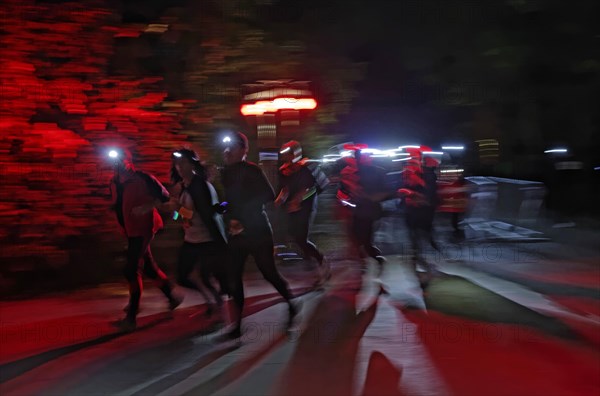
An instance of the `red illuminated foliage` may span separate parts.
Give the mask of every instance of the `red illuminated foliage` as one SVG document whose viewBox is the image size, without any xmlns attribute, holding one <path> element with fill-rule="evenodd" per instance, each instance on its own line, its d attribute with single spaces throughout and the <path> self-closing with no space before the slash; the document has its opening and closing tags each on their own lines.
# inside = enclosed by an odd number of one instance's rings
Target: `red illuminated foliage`
<svg viewBox="0 0 600 396">
<path fill-rule="evenodd" d="M 116 37 L 136 37 L 143 33 L 132 28 L 120 28 L 115 20 L 115 12 L 102 2 L 79 3 L 46 4 L 11 0 L 3 3 L 2 29 L 5 33 L 2 39 L 3 49 L 0 55 L 3 66 L 0 97 L 0 169 L 3 179 L 3 187 L 0 191 L 0 221 L 5 225 L 0 232 L 2 273 L 68 265 L 73 250 L 89 248 L 84 241 L 93 240 L 94 250 L 88 252 L 91 256 L 108 246 L 120 247 L 115 241 L 116 222 L 108 209 L 107 183 L 112 173 L 103 156 L 104 148 L 113 144 L 127 145 L 133 150 L 142 166 L 163 179 L 168 175 L 169 150 L 186 138 L 175 133 L 181 128 L 179 121 L 186 109 L 185 104 L 176 110 L 161 106 L 168 94 L 161 88 L 162 77 L 131 75 L 110 76 L 108 71 Z"/>
</svg>

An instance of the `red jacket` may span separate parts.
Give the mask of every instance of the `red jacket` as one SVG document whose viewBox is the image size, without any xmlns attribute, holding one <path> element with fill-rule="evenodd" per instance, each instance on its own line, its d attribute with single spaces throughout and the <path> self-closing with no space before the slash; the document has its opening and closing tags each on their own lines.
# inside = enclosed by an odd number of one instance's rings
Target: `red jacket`
<svg viewBox="0 0 600 396">
<path fill-rule="evenodd" d="M 439 198 L 441 203 L 438 208 L 438 211 L 449 213 L 461 213 L 466 212 L 468 200 L 468 188 L 465 182 L 459 179 L 449 183 L 440 182 L 438 185 L 438 190 Z"/>
<path fill-rule="evenodd" d="M 157 199 L 166 203 L 169 199 L 169 194 L 165 187 L 152 175 L 139 171 L 135 171 L 121 184 L 114 177 L 111 182 L 111 190 L 115 204 L 119 207 L 119 201 L 117 192 L 119 187 L 122 188 L 122 195 L 120 199 L 120 206 L 122 210 L 123 223 L 122 225 L 127 237 L 150 237 L 163 227 L 163 222 L 161 217 L 156 208 L 142 215 L 136 215 L 132 213 L 134 208 L 140 206 L 154 203 Z M 118 214 L 119 208 L 115 207 Z"/>
</svg>

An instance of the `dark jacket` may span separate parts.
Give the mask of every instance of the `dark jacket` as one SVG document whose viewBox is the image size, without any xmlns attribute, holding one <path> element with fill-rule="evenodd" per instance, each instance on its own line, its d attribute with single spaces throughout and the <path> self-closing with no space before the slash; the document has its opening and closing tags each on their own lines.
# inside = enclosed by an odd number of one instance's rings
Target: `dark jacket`
<svg viewBox="0 0 600 396">
<path fill-rule="evenodd" d="M 309 213 L 316 209 L 316 195 L 321 193 L 327 185 L 329 181 L 319 167 L 310 167 L 309 161 L 301 161 L 293 164 L 284 164 L 279 170 L 279 176 L 280 186 L 282 189 L 287 188 L 288 192 L 288 196 L 285 205 L 286 208 L 292 200 L 299 195 L 304 196 L 301 205 L 301 211 Z"/>
<path fill-rule="evenodd" d="M 423 179 L 425 183 L 424 192 L 428 202 L 432 210 L 435 210 L 439 203 L 438 195 L 437 190 L 437 176 L 434 168 L 423 167 Z"/>
<path fill-rule="evenodd" d="M 385 182 L 386 174 L 383 168 L 369 164 L 360 164 L 357 171 L 358 179 L 358 187 L 360 194 L 352 199 L 356 203 L 355 216 L 374 220 L 378 220 L 383 214 L 383 210 L 381 206 L 381 201 L 386 200 L 391 193 Z"/>
<path fill-rule="evenodd" d="M 275 195 L 272 187 L 262 170 L 255 164 L 244 161 L 225 167 L 222 172 L 222 181 L 225 192 L 225 197 L 228 204 L 228 211 L 226 215 L 227 220 L 235 219 L 241 222 L 248 236 L 254 233 L 271 233 L 271 227 L 264 206 L 266 203 L 274 201 Z"/>
<path fill-rule="evenodd" d="M 220 216 L 218 209 L 218 205 L 214 205 L 208 183 L 201 178 L 201 177 L 195 176 L 189 186 L 184 188 L 190 195 L 194 203 L 194 207 L 196 211 L 200 216 L 203 222 L 208 229 L 213 240 L 218 243 L 223 245 L 227 243 L 226 238 L 222 224 L 219 224 L 216 216 Z"/>
</svg>

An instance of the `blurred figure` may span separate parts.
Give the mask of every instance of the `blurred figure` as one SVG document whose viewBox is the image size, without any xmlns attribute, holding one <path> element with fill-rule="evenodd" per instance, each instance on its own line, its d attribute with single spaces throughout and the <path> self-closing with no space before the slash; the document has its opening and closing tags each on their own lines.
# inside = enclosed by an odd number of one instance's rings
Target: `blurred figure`
<svg viewBox="0 0 600 396">
<path fill-rule="evenodd" d="M 223 303 L 221 296 L 212 283 L 212 277 L 216 278 L 222 286 L 226 284 L 224 280 L 224 273 L 227 262 L 227 241 L 222 214 L 226 205 L 220 205 L 216 190 L 207 179 L 207 171 L 200 161 L 196 152 L 188 149 L 181 149 L 173 153 L 173 166 L 171 170 L 171 178 L 174 183 L 181 183 L 182 187 L 179 199 L 180 210 L 175 215 L 182 218 L 185 235 L 178 263 L 177 277 L 178 283 L 182 286 L 196 290 L 202 294 L 207 304 L 207 315 L 211 315 L 217 308 L 220 312 Z M 189 277 L 198 264 L 203 287 Z M 206 289 L 212 294 L 212 298 L 207 294 Z"/>
<path fill-rule="evenodd" d="M 336 197 L 343 207 L 353 207 L 352 196 L 353 192 L 359 190 L 359 181 L 358 170 L 356 160 L 354 157 L 344 157 L 339 161 L 341 164 L 341 169 L 339 173 L 339 186 L 336 193 Z"/>
<path fill-rule="evenodd" d="M 308 159 L 302 157 L 302 149 L 299 143 L 295 141 L 290 141 L 281 147 L 280 154 L 284 163 L 279 169 L 279 176 L 281 189 L 275 201 L 275 205 L 284 209 L 288 215 L 288 233 L 302 250 L 306 258 L 312 257 L 317 260 L 319 267 L 319 284 L 325 283 L 331 276 L 329 265 L 326 261 L 324 255 L 319 251 L 314 243 L 308 240 L 309 229 L 317 209 L 317 195 L 321 193 L 329 182 L 318 166 L 310 169 Z"/>
<path fill-rule="evenodd" d="M 439 250 L 438 246 L 434 239 L 433 230 L 433 223 L 437 202 L 437 178 L 435 172 L 437 161 L 433 157 L 423 156 L 424 149 L 410 151 L 411 157 L 405 170 L 403 188 L 398 191 L 399 195 L 404 198 L 406 221 L 412 248 L 412 261 L 416 272 L 418 264 L 422 266 L 425 272 L 421 279 L 421 285 L 426 288 L 433 268 L 422 256 L 421 238 L 425 237 L 434 249 Z"/>
<path fill-rule="evenodd" d="M 337 201 L 341 204 L 336 206 L 335 216 L 336 220 L 345 222 L 349 231 L 350 228 L 353 210 L 352 210 L 355 206 L 351 199 L 352 192 L 358 190 L 358 175 L 355 157 L 343 157 L 338 162 L 339 182 L 336 194 Z"/>
<path fill-rule="evenodd" d="M 275 265 L 273 236 L 271 226 L 265 211 L 264 205 L 275 200 L 275 195 L 272 187 L 262 170 L 256 165 L 246 161 L 247 153 L 249 148 L 246 136 L 241 133 L 236 133 L 224 140 L 226 146 L 223 153 L 225 165 L 222 174 L 222 181 L 225 191 L 226 200 L 229 204 L 226 218 L 228 222 L 229 244 L 232 261 L 231 266 L 232 295 L 237 309 L 236 323 L 234 329 L 227 333 L 225 338 L 233 339 L 241 337 L 241 322 L 244 303 L 243 275 L 245 263 L 248 255 L 252 255 L 258 268 L 266 280 L 271 283 L 288 304 L 288 329 L 292 324 L 300 309 L 292 301 L 292 295 L 289 289 L 287 281 L 280 275 Z"/>
<path fill-rule="evenodd" d="M 349 161 L 347 167 L 341 172 L 342 182 L 348 192 L 348 206 L 352 208 L 349 233 L 352 245 L 358 256 L 362 258 L 369 257 L 373 258 L 379 263 L 379 277 L 383 270 L 383 265 L 386 261 L 381 252 L 373 243 L 373 238 L 375 230 L 375 222 L 379 220 L 384 213 L 380 203 L 392 196 L 393 192 L 387 190 L 385 179 L 386 174 L 385 170 L 372 164 L 372 160 L 367 153 L 362 153 L 360 147 L 354 147 L 354 161 Z"/>
<path fill-rule="evenodd" d="M 118 221 L 128 239 L 127 261 L 124 270 L 124 274 L 129 284 L 129 304 L 125 309 L 127 313 L 125 318 L 112 324 L 124 331 L 133 331 L 136 327 L 136 320 L 143 288 L 142 272 L 154 280 L 156 284 L 168 299 L 170 310 L 174 309 L 181 304 L 182 298 L 174 296 L 171 285 L 166 276 L 154 260 L 151 252 L 150 245 L 157 231 L 163 227 L 163 222 L 156 208 L 169 200 L 169 193 L 161 183 L 153 176 L 147 173 L 135 170 L 130 153 L 126 150 L 111 150 L 108 155 L 114 160 L 114 176 L 111 181 L 110 188 Z"/>
<path fill-rule="evenodd" d="M 341 223 L 346 231 L 348 239 L 348 245 L 352 255 L 355 257 L 360 257 L 360 253 L 356 247 L 352 235 L 353 213 L 356 206 L 352 201 L 351 192 L 358 189 L 358 174 L 356 168 L 356 162 L 354 157 L 341 157 L 330 171 L 332 175 L 338 176 L 338 188 L 336 193 L 337 203 L 334 208 L 333 216 L 335 221 Z"/>
<path fill-rule="evenodd" d="M 442 213 L 449 213 L 454 235 L 457 238 L 464 239 L 465 235 L 464 230 L 460 227 L 460 223 L 464 218 L 467 209 L 468 195 L 468 189 L 464 175 L 461 173 L 446 181 L 440 181 L 438 184 L 439 198 L 440 204 L 437 210 Z"/>
<path fill-rule="evenodd" d="M 439 251 L 439 249 L 434 237 L 434 220 L 437 207 L 439 203 L 437 177 L 436 170 L 439 165 L 439 161 L 430 155 L 424 154 L 423 157 L 423 179 L 425 183 L 425 190 L 424 192 L 429 205 L 427 206 L 428 210 L 426 221 L 429 229 L 429 240 L 432 247 Z M 428 147 L 427 150 L 431 150 Z"/>
</svg>

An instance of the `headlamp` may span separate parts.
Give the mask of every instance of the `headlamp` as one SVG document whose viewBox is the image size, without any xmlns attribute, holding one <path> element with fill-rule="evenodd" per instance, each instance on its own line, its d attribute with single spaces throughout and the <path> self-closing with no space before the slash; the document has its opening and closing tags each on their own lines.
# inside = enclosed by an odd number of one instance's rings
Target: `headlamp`
<svg viewBox="0 0 600 396">
<path fill-rule="evenodd" d="M 224 135 L 221 141 L 221 144 L 226 147 L 238 146 L 247 150 L 248 146 L 248 142 L 246 136 L 240 133 L 235 132 L 231 132 Z"/>
<path fill-rule="evenodd" d="M 181 153 L 176 151 L 176 152 L 173 153 L 173 156 L 177 158 L 181 158 L 182 156 L 182 154 Z"/>
<path fill-rule="evenodd" d="M 113 149 L 108 152 L 108 156 L 113 159 L 117 159 L 119 156 L 119 152 L 116 150 Z"/>
</svg>

